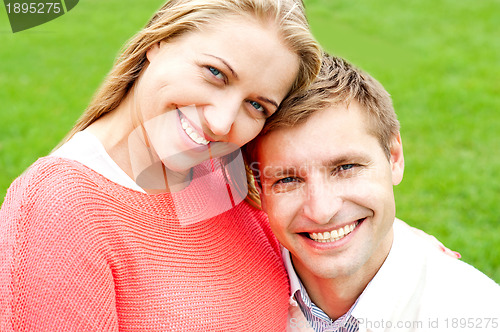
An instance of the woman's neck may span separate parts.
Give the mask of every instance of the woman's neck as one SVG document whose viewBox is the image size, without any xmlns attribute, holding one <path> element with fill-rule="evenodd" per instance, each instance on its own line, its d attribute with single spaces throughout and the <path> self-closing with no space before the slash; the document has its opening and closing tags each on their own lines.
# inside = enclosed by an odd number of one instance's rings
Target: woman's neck
<svg viewBox="0 0 500 332">
<path fill-rule="evenodd" d="M 127 97 L 116 109 L 102 116 L 94 122 L 86 129 L 99 139 L 108 154 L 123 171 L 142 188 L 149 194 L 154 194 L 168 192 L 176 192 L 182 190 L 189 185 L 191 178 L 192 171 L 190 169 L 183 172 L 174 172 L 165 167 L 148 141 L 147 135 L 143 129 L 142 121 L 134 110 L 130 107 L 130 99 Z"/>
</svg>

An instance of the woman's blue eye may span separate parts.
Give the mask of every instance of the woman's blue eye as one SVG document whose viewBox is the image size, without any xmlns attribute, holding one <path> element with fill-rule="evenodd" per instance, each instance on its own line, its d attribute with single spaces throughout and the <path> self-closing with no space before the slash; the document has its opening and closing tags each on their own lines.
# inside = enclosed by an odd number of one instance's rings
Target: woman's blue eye
<svg viewBox="0 0 500 332">
<path fill-rule="evenodd" d="M 262 105 L 257 102 L 253 101 L 248 102 L 257 110 L 260 112 L 265 112 L 265 111 Z"/>
<path fill-rule="evenodd" d="M 222 73 L 217 69 L 213 67 L 208 67 L 208 68 L 213 75 L 220 79 L 224 79 L 224 77 Z"/>
</svg>

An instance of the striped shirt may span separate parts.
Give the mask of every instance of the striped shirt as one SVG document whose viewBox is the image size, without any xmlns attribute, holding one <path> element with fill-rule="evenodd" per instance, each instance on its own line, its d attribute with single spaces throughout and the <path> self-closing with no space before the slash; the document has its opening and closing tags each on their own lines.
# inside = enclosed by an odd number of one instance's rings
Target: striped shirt
<svg viewBox="0 0 500 332">
<path fill-rule="evenodd" d="M 318 332 L 354 332 L 359 330 L 357 319 L 351 315 L 352 312 L 355 307 L 357 302 L 350 308 L 348 312 L 336 320 L 334 321 L 322 310 L 312 302 L 307 292 L 295 271 L 288 251 L 283 247 L 283 258 L 287 271 L 289 275 L 291 291 L 291 298 L 290 300 L 292 305 L 298 305 L 311 327 Z"/>
</svg>

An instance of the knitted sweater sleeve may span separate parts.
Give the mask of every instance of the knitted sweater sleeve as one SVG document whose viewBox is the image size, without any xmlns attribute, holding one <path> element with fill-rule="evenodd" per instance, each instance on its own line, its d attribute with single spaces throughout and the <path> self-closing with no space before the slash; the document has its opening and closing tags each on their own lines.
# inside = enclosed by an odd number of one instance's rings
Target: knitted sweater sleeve
<svg viewBox="0 0 500 332">
<path fill-rule="evenodd" d="M 0 211 L 0 330 L 5 332 L 22 331 L 118 331 L 118 322 L 116 310 L 113 277 L 111 269 L 105 258 L 106 254 L 105 246 L 101 245 L 97 232 L 79 219 L 82 207 L 78 208 L 78 198 L 67 196 L 67 187 L 59 185 L 55 179 L 64 179 L 64 175 L 58 169 L 37 169 L 33 167 L 11 185 Z"/>
</svg>

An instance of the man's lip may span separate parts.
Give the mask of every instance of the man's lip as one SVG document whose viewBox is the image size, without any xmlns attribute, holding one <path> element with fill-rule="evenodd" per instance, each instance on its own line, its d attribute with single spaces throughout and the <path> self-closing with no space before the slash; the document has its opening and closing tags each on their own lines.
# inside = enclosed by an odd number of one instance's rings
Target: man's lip
<svg viewBox="0 0 500 332">
<path fill-rule="evenodd" d="M 207 134 L 201 127 L 194 123 L 178 108 L 177 107 L 177 111 L 180 118 L 183 119 L 189 123 L 189 126 L 196 130 L 198 134 L 202 134 L 205 139 L 211 142 L 215 142 L 216 140 Z"/>
<path fill-rule="evenodd" d="M 299 233 L 306 234 L 315 233 L 319 233 L 330 232 L 334 230 L 339 230 L 337 229 L 343 228 L 347 225 L 350 225 L 357 222 L 361 223 L 362 222 L 368 218 L 366 217 L 364 217 L 353 221 L 347 222 L 341 224 L 335 225 L 327 229 L 316 229 L 312 230 L 310 229 L 298 232 Z"/>
<path fill-rule="evenodd" d="M 346 233 L 340 234 L 339 230 L 342 229 L 341 227 L 335 228 L 330 231 L 318 232 L 305 232 L 298 234 L 303 237 L 307 244 L 316 250 L 335 250 L 343 246 L 347 243 L 351 241 L 353 233 L 356 233 L 359 228 L 363 222 L 367 218 L 362 218 L 353 222 L 344 224 L 343 228 L 349 225 L 355 226 L 351 230 Z M 328 237 L 324 237 L 326 232 L 330 233 Z"/>
</svg>

